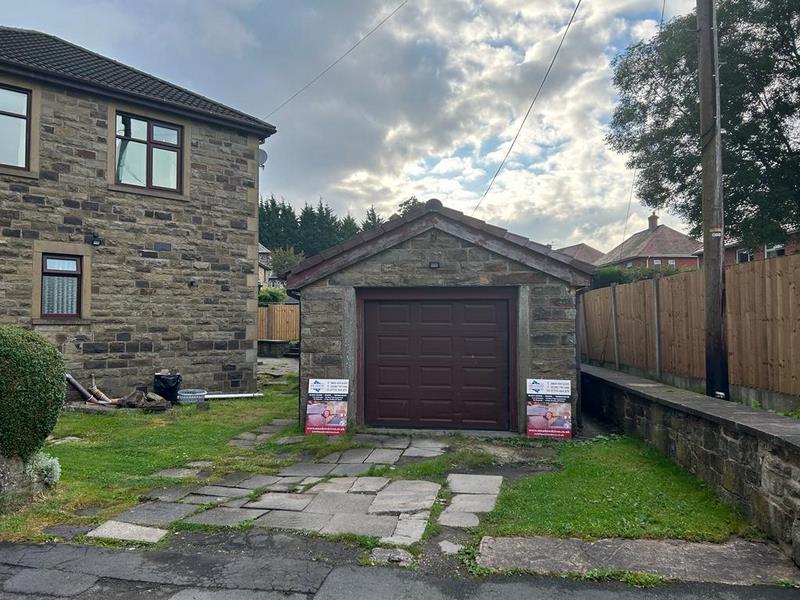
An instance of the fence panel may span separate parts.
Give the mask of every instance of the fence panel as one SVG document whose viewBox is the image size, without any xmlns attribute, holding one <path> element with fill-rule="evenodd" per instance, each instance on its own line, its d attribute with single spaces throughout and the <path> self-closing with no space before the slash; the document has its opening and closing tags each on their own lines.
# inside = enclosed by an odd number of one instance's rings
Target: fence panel
<svg viewBox="0 0 800 600">
<path fill-rule="evenodd" d="M 657 342 L 662 373 L 698 380 L 705 379 L 705 338 L 704 283 L 702 271 L 692 271 L 661 278 L 659 282 L 658 313 L 659 329 L 656 333 L 655 286 L 651 280 L 622 285 L 590 291 L 583 296 L 583 337 L 581 351 L 586 359 L 608 363 L 614 363 L 612 308 L 612 293 L 616 294 L 617 330 L 620 364 L 657 374 L 656 349 Z M 730 381 L 734 385 L 777 392 L 800 396 L 800 254 L 726 267 L 726 312 Z"/>
<path fill-rule="evenodd" d="M 258 310 L 258 321 L 259 339 L 284 340 L 294 340 L 299 338 L 299 319 L 300 315 L 299 310 L 299 305 L 274 304 L 267 306 L 260 306 Z"/>
</svg>

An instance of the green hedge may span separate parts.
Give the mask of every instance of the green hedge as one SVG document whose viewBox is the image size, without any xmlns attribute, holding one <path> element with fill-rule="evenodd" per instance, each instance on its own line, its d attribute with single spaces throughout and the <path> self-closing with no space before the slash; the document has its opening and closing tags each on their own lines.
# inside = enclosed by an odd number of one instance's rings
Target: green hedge
<svg viewBox="0 0 800 600">
<path fill-rule="evenodd" d="M 65 399 L 65 370 L 63 358 L 56 347 L 36 332 L 11 326 L 0 326 L 0 455 L 27 459 L 42 447 L 47 437 L 54 428 Z"/>
</svg>

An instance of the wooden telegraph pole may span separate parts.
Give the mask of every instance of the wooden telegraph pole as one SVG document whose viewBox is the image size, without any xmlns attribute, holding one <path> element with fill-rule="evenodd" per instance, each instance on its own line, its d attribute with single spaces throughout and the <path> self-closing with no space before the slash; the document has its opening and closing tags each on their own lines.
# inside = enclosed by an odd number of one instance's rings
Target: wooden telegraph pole
<svg viewBox="0 0 800 600">
<path fill-rule="evenodd" d="M 729 399 L 728 361 L 725 328 L 724 251 L 724 234 L 721 140 L 720 91 L 718 72 L 718 36 L 715 0 L 697 0 L 697 19 L 699 39 L 699 73 L 703 222 L 703 266 L 705 281 L 705 311 L 706 333 L 705 355 L 706 371 L 706 395 L 719 398 Z"/>
</svg>

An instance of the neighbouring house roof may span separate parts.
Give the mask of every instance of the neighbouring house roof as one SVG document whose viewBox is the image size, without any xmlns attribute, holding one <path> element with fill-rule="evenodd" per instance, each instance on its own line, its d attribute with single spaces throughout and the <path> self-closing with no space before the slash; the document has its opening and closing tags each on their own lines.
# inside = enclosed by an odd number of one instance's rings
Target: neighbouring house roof
<svg viewBox="0 0 800 600">
<path fill-rule="evenodd" d="M 271 269 L 271 251 L 259 242 L 258 245 L 258 262 L 260 266 L 266 269 Z"/>
<path fill-rule="evenodd" d="M 605 255 L 603 252 L 584 243 L 577 244 L 557 249 L 557 251 L 567 255 L 578 259 L 590 264 L 595 264 L 595 262 Z"/>
<path fill-rule="evenodd" d="M 258 245 L 258 253 L 260 254 L 264 253 L 269 254 L 271 254 L 271 250 L 269 249 L 259 242 Z"/>
<path fill-rule="evenodd" d="M 32 77 L 45 81 L 94 92 L 103 95 L 126 100 L 225 126 L 266 138 L 275 133 L 276 129 L 273 125 L 220 103 L 51 35 L 37 31 L 0 26 L 0 71 Z"/>
<path fill-rule="evenodd" d="M 556 251 L 546 246 L 446 207 L 439 200 L 434 199 L 400 217 L 391 219 L 377 228 L 363 232 L 298 264 L 287 273 L 287 289 L 299 289 L 432 229 L 436 229 L 460 238 L 538 270 L 575 285 L 585 285 L 594 270 L 593 265 Z"/>
<path fill-rule="evenodd" d="M 651 216 L 651 226 L 647 229 L 636 233 L 606 254 L 596 262 L 596 266 L 608 266 L 632 260 L 638 258 L 657 257 L 671 258 L 692 257 L 700 245 L 698 241 L 680 232 L 665 225 L 657 225 L 657 219 L 654 223 Z"/>
</svg>

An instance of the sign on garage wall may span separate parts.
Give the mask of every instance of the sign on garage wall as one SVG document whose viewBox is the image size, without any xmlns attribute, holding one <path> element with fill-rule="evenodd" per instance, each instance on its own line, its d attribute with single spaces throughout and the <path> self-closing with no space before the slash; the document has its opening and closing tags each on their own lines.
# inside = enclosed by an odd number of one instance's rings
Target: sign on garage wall
<svg viewBox="0 0 800 600">
<path fill-rule="evenodd" d="M 526 379 L 527 405 L 527 437 L 572 438 L 572 421 L 571 380 L 542 379 Z"/>
<path fill-rule="evenodd" d="M 308 383 L 308 394 L 305 434 L 322 433 L 328 435 L 339 435 L 346 432 L 348 407 L 347 398 L 349 391 L 349 379 L 315 379 L 311 378 Z"/>
</svg>

